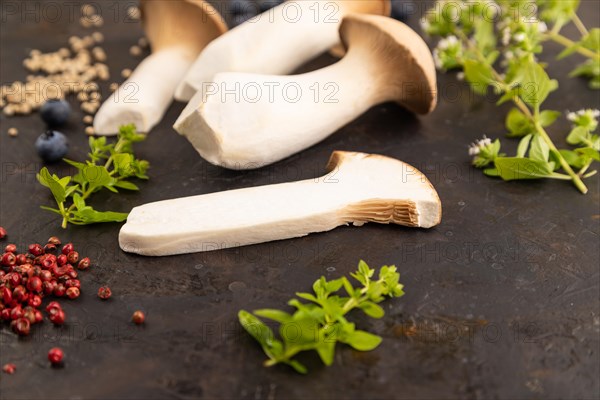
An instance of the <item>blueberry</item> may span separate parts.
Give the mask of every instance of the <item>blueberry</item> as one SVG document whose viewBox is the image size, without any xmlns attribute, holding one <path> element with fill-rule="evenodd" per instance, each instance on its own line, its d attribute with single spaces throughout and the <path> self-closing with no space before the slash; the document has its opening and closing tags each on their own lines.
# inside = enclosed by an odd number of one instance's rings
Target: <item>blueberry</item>
<svg viewBox="0 0 600 400">
<path fill-rule="evenodd" d="M 258 2 L 259 8 L 261 13 L 267 11 L 272 8 L 279 5 L 284 1 L 282 0 L 259 0 Z"/>
<path fill-rule="evenodd" d="M 53 99 L 47 101 L 42 107 L 40 113 L 41 117 L 46 123 L 50 127 L 58 127 L 64 125 L 68 120 L 71 112 L 71 108 L 68 102 L 64 100 Z"/>
<path fill-rule="evenodd" d="M 60 160 L 67 154 L 68 148 L 68 140 L 65 135 L 57 131 L 49 130 L 39 136 L 35 143 L 38 154 L 45 162 L 55 162 Z"/>
<path fill-rule="evenodd" d="M 231 23 L 233 27 L 235 27 L 241 24 L 254 17 L 256 15 L 247 13 L 248 14 L 242 14 L 234 15 Z"/>
<path fill-rule="evenodd" d="M 251 14 L 252 16 L 256 15 L 258 11 L 258 7 L 252 2 L 247 0 L 232 0 L 230 3 L 230 10 L 231 14 L 235 16 L 240 15 L 247 15 Z"/>
<path fill-rule="evenodd" d="M 412 12 L 414 12 L 415 5 L 411 1 L 407 0 L 392 0 L 391 17 L 398 20 L 402 21 L 406 21 L 409 17 Z"/>
</svg>

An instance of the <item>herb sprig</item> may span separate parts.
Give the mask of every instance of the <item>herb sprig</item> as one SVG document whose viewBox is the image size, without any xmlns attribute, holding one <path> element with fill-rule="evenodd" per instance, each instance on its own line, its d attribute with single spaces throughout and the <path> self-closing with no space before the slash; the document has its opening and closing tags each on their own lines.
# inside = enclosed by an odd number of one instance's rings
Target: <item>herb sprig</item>
<svg viewBox="0 0 600 400">
<path fill-rule="evenodd" d="M 350 275 L 363 286 L 356 289 L 345 276 L 328 282 L 323 276 L 313 284 L 313 293 L 296 293 L 297 297 L 311 302 L 306 304 L 295 298 L 287 303 L 297 310 L 292 314 L 276 309 L 265 309 L 255 310 L 253 314 L 243 310 L 238 313 L 239 321 L 246 331 L 259 342 L 268 358 L 263 364 L 268 367 L 281 363 L 290 366 L 300 373 L 307 374 L 307 368 L 297 360 L 293 358 L 301 351 L 315 350 L 325 365 L 332 365 L 334 358 L 336 342 L 346 343 L 358 351 L 374 350 L 381 342 L 381 337 L 368 332 L 356 329 L 355 324 L 347 320 L 345 316 L 354 309 L 360 309 L 367 315 L 374 318 L 382 318 L 385 312 L 378 304 L 388 297 L 399 297 L 403 295 L 403 285 L 399 283 L 400 276 L 395 266 L 384 266 L 380 268 L 377 279 L 373 279 L 375 272 L 361 259 L 357 272 Z M 280 339 L 276 338 L 272 330 L 258 316 L 280 323 L 279 332 Z M 348 296 L 341 296 L 336 293 L 343 288 Z"/>
<path fill-rule="evenodd" d="M 593 133 L 597 126 L 597 110 L 582 110 L 577 115 L 582 119 L 576 122 L 567 139 L 568 143 L 578 147 L 573 150 L 557 148 L 546 129 L 554 123 L 561 114 L 559 111 L 542 109 L 542 105 L 549 95 L 558 88 L 558 82 L 550 78 L 537 57 L 543 50 L 543 42 L 550 40 L 566 45 L 566 49 L 558 57 L 565 57 L 576 52 L 589 58 L 572 72 L 570 76 L 585 76 L 591 79 L 590 87 L 600 88 L 600 29 L 587 30 L 577 15 L 579 0 L 500 0 L 496 3 L 488 1 L 439 0 L 422 21 L 423 28 L 428 34 L 442 37 L 434 51 L 436 66 L 443 70 L 462 69 L 464 76 L 476 93 L 485 95 L 490 86 L 499 97 L 498 105 L 512 101 L 515 106 L 508 114 L 505 121 L 509 137 L 520 138 L 517 155 L 510 157 L 500 153 L 501 141 L 481 140 L 472 145 L 469 152 L 476 167 L 483 168 L 486 175 L 499 177 L 505 180 L 551 178 L 571 181 L 583 193 L 589 191 L 583 181 L 597 172 L 588 172 L 591 162 L 599 160 L 600 139 Z M 561 35 L 559 30 L 572 20 L 582 34 L 580 41 L 573 41 Z M 547 23 L 553 24 L 549 30 Z"/>
<path fill-rule="evenodd" d="M 42 206 L 40 208 L 56 213 L 62 217 L 62 227 L 66 228 L 68 224 L 83 225 L 104 222 L 123 222 L 127 217 L 127 213 L 108 211 L 98 211 L 86 204 L 86 200 L 93 194 L 103 189 L 118 193 L 118 189 L 137 191 L 139 187 L 129 180 L 130 178 L 149 179 L 146 174 L 150 164 L 144 160 L 136 159 L 133 153 L 133 144 L 144 140 L 145 136 L 136 132 L 135 124 L 120 126 L 117 143 L 107 143 L 106 137 L 89 138 L 90 151 L 87 161 L 83 163 L 65 159 L 63 160 L 78 169 L 77 175 L 61 177 L 51 173 L 44 166 L 37 175 L 38 182 L 49 188 L 57 204 L 57 208 Z"/>
</svg>

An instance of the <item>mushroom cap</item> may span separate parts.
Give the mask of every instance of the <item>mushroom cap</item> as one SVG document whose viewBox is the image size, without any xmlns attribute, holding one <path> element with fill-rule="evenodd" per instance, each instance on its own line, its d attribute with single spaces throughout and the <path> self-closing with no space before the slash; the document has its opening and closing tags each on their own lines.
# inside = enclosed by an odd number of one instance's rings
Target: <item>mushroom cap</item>
<svg viewBox="0 0 600 400">
<path fill-rule="evenodd" d="M 143 26 L 153 51 L 157 51 L 168 47 L 183 46 L 190 49 L 195 57 L 208 43 L 228 30 L 223 18 L 215 8 L 207 2 L 202 0 L 141 0 L 140 4 Z"/>
<path fill-rule="evenodd" d="M 391 16 L 391 0 L 355 0 L 349 1 L 345 0 L 341 0 L 340 4 L 346 8 L 349 12 L 371 14 L 387 16 Z"/>
<path fill-rule="evenodd" d="M 380 85 L 386 89 L 381 92 L 382 100 L 393 100 L 413 112 L 420 114 L 430 113 L 435 107 L 437 102 L 436 71 L 432 55 L 426 43 L 416 32 L 402 22 L 383 16 L 353 13 L 348 15 L 344 18 L 340 27 L 340 35 L 343 45 L 348 49 L 349 53 L 355 51 L 359 53 L 361 58 L 367 57 L 369 66 L 381 81 Z"/>
<path fill-rule="evenodd" d="M 350 177 L 357 190 L 361 191 L 360 197 L 369 198 L 354 203 L 346 207 L 343 211 L 344 218 L 356 225 L 361 225 L 368 222 L 385 223 L 392 223 L 406 226 L 430 228 L 440 223 L 442 215 L 442 205 L 438 194 L 433 185 L 423 173 L 411 165 L 397 159 L 377 154 L 371 154 L 336 150 L 332 153 L 326 168 L 330 178 L 326 181 L 343 183 Z"/>
<path fill-rule="evenodd" d="M 391 0 L 354 0 L 352 1 L 342 0 L 338 3 L 343 6 L 348 12 L 357 13 L 362 13 L 389 16 L 391 15 L 392 5 Z M 346 52 L 344 46 L 339 43 L 330 49 L 330 54 L 335 57 L 342 58 Z"/>
</svg>

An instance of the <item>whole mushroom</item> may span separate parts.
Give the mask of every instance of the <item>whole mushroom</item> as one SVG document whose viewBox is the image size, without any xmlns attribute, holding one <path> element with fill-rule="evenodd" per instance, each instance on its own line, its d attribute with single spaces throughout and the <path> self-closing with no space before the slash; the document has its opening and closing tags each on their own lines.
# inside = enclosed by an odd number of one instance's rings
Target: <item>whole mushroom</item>
<svg viewBox="0 0 600 400">
<path fill-rule="evenodd" d="M 375 105 L 393 100 L 412 112 L 422 115 L 431 112 L 436 104 L 436 73 L 431 53 L 422 38 L 405 24 L 390 18 L 372 15 L 353 14 L 344 18 L 340 28 L 340 36 L 348 52 L 341 61 L 319 70 L 300 75 L 288 76 L 262 75 L 230 72 L 217 74 L 212 89 L 195 109 L 185 111 L 173 127 L 190 141 L 203 158 L 214 164 L 233 169 L 253 169 L 275 162 L 316 144 Z"/>
<path fill-rule="evenodd" d="M 207 2 L 199 0 L 140 0 L 144 28 L 152 49 L 152 54 L 143 60 L 129 77 L 102 105 L 95 117 L 93 125 L 95 133 L 101 135 L 116 135 L 120 125 L 134 123 L 140 132 L 149 132 L 162 118 L 172 99 L 177 86 L 199 53 L 207 44 L 227 30 L 226 26 L 218 12 Z"/>
</svg>

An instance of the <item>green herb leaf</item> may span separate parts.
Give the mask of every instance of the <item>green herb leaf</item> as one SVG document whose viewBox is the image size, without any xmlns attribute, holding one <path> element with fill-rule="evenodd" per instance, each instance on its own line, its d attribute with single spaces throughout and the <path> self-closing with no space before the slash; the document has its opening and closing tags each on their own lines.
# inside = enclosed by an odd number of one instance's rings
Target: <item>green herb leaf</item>
<svg viewBox="0 0 600 400">
<path fill-rule="evenodd" d="M 551 92 L 558 88 L 558 82 L 555 80 L 551 80 L 546 72 L 541 65 L 533 61 L 527 61 L 522 64 L 514 81 L 520 85 L 520 97 L 528 104 L 536 107 L 543 103 Z"/>
<path fill-rule="evenodd" d="M 86 206 L 85 202 L 82 197 L 78 194 L 74 194 L 73 198 L 73 202 L 77 210 L 83 210 Z"/>
<path fill-rule="evenodd" d="M 113 155 L 113 160 L 117 174 L 122 177 L 127 177 L 135 175 L 135 171 L 132 167 L 132 165 L 134 158 L 131 154 L 127 153 L 118 153 Z"/>
<path fill-rule="evenodd" d="M 467 60 L 464 64 L 464 69 L 465 77 L 471 84 L 471 88 L 477 93 L 483 95 L 487 94 L 487 87 L 494 82 L 491 67 L 485 63 L 472 60 Z"/>
<path fill-rule="evenodd" d="M 561 155 L 566 161 L 569 165 L 577 169 L 578 169 L 582 168 L 585 164 L 585 159 L 573 151 L 564 149 L 559 150 L 559 151 Z"/>
<path fill-rule="evenodd" d="M 577 66 L 569 75 L 571 77 L 585 77 L 590 78 L 590 87 L 593 89 L 600 89 L 600 59 L 589 59 Z"/>
<path fill-rule="evenodd" d="M 58 205 L 62 203 L 66 200 L 65 190 L 58 179 L 51 175 L 46 167 L 43 167 L 37 175 L 38 181 L 43 185 L 49 188 L 55 199 Z"/>
<path fill-rule="evenodd" d="M 524 137 L 521 140 L 518 146 L 517 151 L 516 157 L 521 158 L 525 157 L 529 148 L 530 143 L 532 138 L 532 134 L 529 134 Z"/>
<path fill-rule="evenodd" d="M 535 135 L 532 140 L 530 149 L 529 156 L 532 160 L 535 160 L 543 162 L 547 162 L 549 157 L 550 148 L 546 143 L 539 135 Z"/>
<path fill-rule="evenodd" d="M 585 48 L 596 52 L 600 52 L 600 28 L 594 28 L 589 30 L 588 34 L 584 36 L 580 42 L 581 46 Z"/>
<path fill-rule="evenodd" d="M 600 156 L 598 151 L 594 149 L 587 147 L 586 148 L 582 148 L 576 149 L 577 153 L 586 157 L 588 157 L 596 161 L 600 161 Z"/>
<path fill-rule="evenodd" d="M 575 13 L 579 5 L 579 0 L 544 0 L 541 4 L 541 11 L 540 16 L 544 21 L 553 22 L 563 25 L 569 21 Z"/>
<path fill-rule="evenodd" d="M 321 302 L 319 300 L 319 299 L 312 294 L 308 293 L 303 293 L 300 292 L 296 293 L 296 296 L 305 300 L 307 300 L 317 303 Z"/>
<path fill-rule="evenodd" d="M 367 351 L 377 347 L 382 339 L 378 336 L 355 329 L 354 323 L 348 322 L 345 315 L 355 308 L 359 308 L 368 315 L 375 318 L 382 318 L 385 312 L 376 303 L 387 297 L 399 297 L 403 295 L 403 285 L 399 283 L 399 275 L 395 266 L 384 266 L 379 269 L 378 279 L 372 279 L 376 272 L 361 260 L 356 273 L 352 274 L 364 285 L 356 290 L 345 277 L 329 281 L 322 277 L 313 284 L 314 295 L 307 293 L 296 293 L 298 297 L 311 301 L 311 303 L 302 303 L 297 299 L 292 299 L 287 303 L 297 309 L 292 315 L 284 311 L 272 309 L 264 309 L 256 310 L 253 315 L 243 310 L 239 312 L 238 317 L 243 327 L 260 343 L 269 359 L 265 363 L 266 367 L 281 363 L 289 365 L 301 373 L 307 373 L 306 368 L 292 358 L 300 351 L 315 350 L 325 365 L 331 365 L 334 360 L 336 342 L 346 343 L 358 350 Z M 274 338 L 273 331 L 256 316 L 270 319 L 280 323 L 279 332 L 280 340 Z M 341 297 L 336 293 L 343 288 L 351 297 Z"/>
<path fill-rule="evenodd" d="M 292 320 L 292 315 L 286 312 L 280 310 L 272 309 L 260 309 L 253 312 L 257 316 L 270 319 L 276 321 L 280 323 L 286 323 Z"/>
<path fill-rule="evenodd" d="M 84 163 L 81 163 L 71 160 L 65 158 L 62 160 L 80 170 L 86 167 L 88 165 Z"/>
<path fill-rule="evenodd" d="M 94 190 L 102 187 L 108 184 L 111 180 L 110 175 L 107 169 L 103 166 L 86 166 L 82 171 L 83 176 L 88 185 L 89 190 Z"/>
<path fill-rule="evenodd" d="M 75 221 L 85 224 L 97 223 L 114 222 L 122 222 L 127 219 L 128 213 L 123 213 L 107 211 L 103 212 L 97 211 L 89 207 L 85 207 L 85 208 L 72 212 Z"/>
<path fill-rule="evenodd" d="M 384 311 L 380 306 L 375 303 L 368 301 L 362 303 L 359 307 L 364 313 L 373 318 L 377 318 L 378 319 L 383 317 L 384 315 Z"/>
<path fill-rule="evenodd" d="M 129 125 L 124 125 L 119 128 L 119 136 L 122 140 L 133 143 L 140 142 L 145 140 L 146 136 L 142 134 L 138 134 L 136 128 L 135 124 L 127 124 Z"/>
<path fill-rule="evenodd" d="M 499 175 L 505 181 L 524 179 L 537 179 L 547 177 L 551 175 L 554 169 L 546 162 L 524 158 L 510 157 L 500 157 L 495 160 L 495 165 Z"/>
<path fill-rule="evenodd" d="M 127 219 L 127 213 L 107 211 L 96 211 L 90 206 L 86 204 L 86 199 L 94 193 L 104 188 L 114 193 L 118 193 L 117 188 L 135 191 L 139 190 L 138 186 L 123 178 L 136 177 L 143 179 L 148 179 L 147 172 L 149 165 L 148 161 L 135 159 L 132 152 L 132 143 L 142 141 L 146 136 L 137 134 L 134 125 L 121 127 L 116 143 L 109 144 L 106 137 L 89 138 L 90 151 L 88 160 L 84 163 L 66 159 L 64 161 L 78 170 L 74 176 L 66 176 L 61 178 L 48 172 L 47 168 L 42 168 L 37 176 L 40 183 L 50 189 L 59 207 L 59 212 L 63 218 L 63 228 L 69 223 L 80 224 L 78 225 L 105 222 L 121 222 Z M 71 205 L 65 204 L 69 200 L 73 201 Z"/>
<path fill-rule="evenodd" d="M 139 187 L 131 182 L 122 180 L 116 180 L 118 181 L 114 182 L 114 186 L 120 188 L 128 190 L 137 191 L 139 190 Z"/>
<path fill-rule="evenodd" d="M 275 339 L 273 331 L 258 318 L 246 311 L 240 310 L 238 313 L 238 318 L 242 326 L 254 339 L 258 341 L 266 355 L 270 358 L 273 359 L 281 355 L 282 349 L 281 342 Z"/>
<path fill-rule="evenodd" d="M 483 170 L 484 174 L 491 177 L 500 177 L 500 175 L 497 169 L 495 168 L 488 168 Z"/>
<path fill-rule="evenodd" d="M 506 127 L 509 131 L 508 137 L 521 137 L 535 132 L 535 126 L 522 112 L 515 108 L 512 108 L 507 115 L 505 123 Z"/>
<path fill-rule="evenodd" d="M 496 37 L 494 33 L 494 24 L 493 20 L 486 18 L 475 19 L 474 25 L 475 31 L 473 37 L 477 47 L 482 54 L 487 57 L 492 53 L 499 53 L 495 51 L 496 45 Z M 496 55 L 490 59 L 486 60 L 489 65 L 494 63 Z"/>
<path fill-rule="evenodd" d="M 540 113 L 539 117 L 539 121 L 542 127 L 547 127 L 553 124 L 556 120 L 561 114 L 559 111 L 545 110 Z"/>
<path fill-rule="evenodd" d="M 336 341 L 334 340 L 332 341 L 324 341 L 320 343 L 316 348 L 318 354 L 325 365 L 329 366 L 333 364 L 335 352 L 335 347 Z"/>
<path fill-rule="evenodd" d="M 361 351 L 368 351 L 372 350 L 378 346 L 382 341 L 381 337 L 372 334 L 364 331 L 356 330 L 350 334 L 345 337 L 341 341 L 349 345 L 355 349 Z"/>
<path fill-rule="evenodd" d="M 588 130 L 583 127 L 579 126 L 577 126 L 571 131 L 567 137 L 566 142 L 572 145 L 577 145 L 581 143 L 584 143 L 587 138 L 588 134 Z"/>
</svg>

